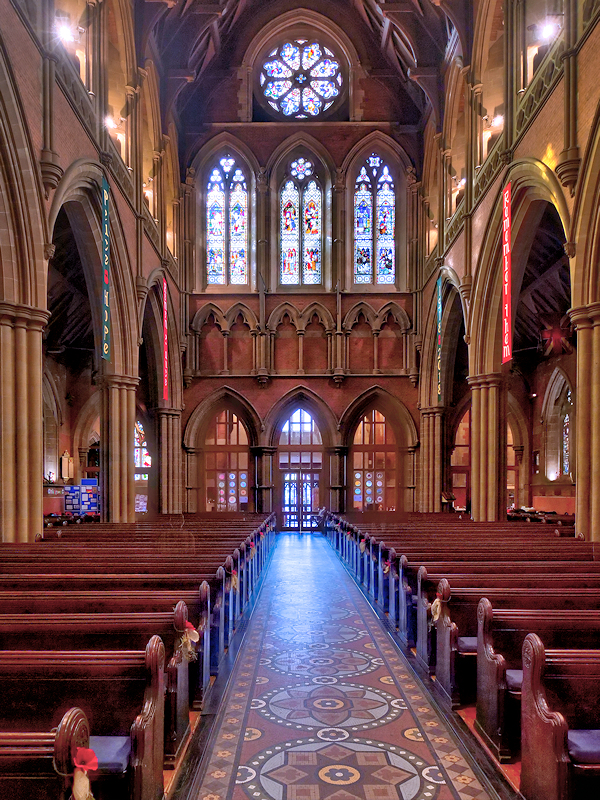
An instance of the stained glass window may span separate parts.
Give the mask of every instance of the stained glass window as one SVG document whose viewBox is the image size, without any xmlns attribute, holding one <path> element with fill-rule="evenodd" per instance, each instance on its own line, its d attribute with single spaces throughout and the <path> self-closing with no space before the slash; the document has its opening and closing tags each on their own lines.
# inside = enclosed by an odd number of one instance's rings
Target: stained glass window
<svg viewBox="0 0 600 800">
<path fill-rule="evenodd" d="M 208 180 L 206 200 L 207 260 L 207 285 L 243 285 L 248 283 L 249 276 L 248 247 L 248 193 L 245 175 L 232 156 L 228 155 L 222 157 L 212 171 Z"/>
<path fill-rule="evenodd" d="M 306 119 L 317 116 L 329 109 L 340 94 L 343 83 L 340 62 L 331 50 L 317 42 L 304 39 L 297 39 L 285 43 L 271 51 L 262 66 L 259 77 L 260 87 L 269 106 L 284 116 L 299 119 Z"/>
<path fill-rule="evenodd" d="M 378 155 L 372 154 L 362 167 L 356 180 L 354 195 L 354 284 L 377 284 L 382 285 L 395 283 L 395 195 L 393 179 L 388 167 Z"/>
<path fill-rule="evenodd" d="M 206 434 L 204 451 L 205 457 L 205 473 L 206 511 L 247 511 L 251 505 L 248 438 L 245 427 L 237 415 L 225 409 L 212 419 Z"/>
<path fill-rule="evenodd" d="M 135 422 L 134 437 L 134 465 L 135 471 L 134 475 L 135 487 L 135 510 L 138 514 L 147 512 L 148 502 L 148 490 L 149 472 L 152 466 L 152 459 L 148 451 L 146 436 L 143 425 L 140 421 Z"/>
<path fill-rule="evenodd" d="M 351 456 L 352 473 L 351 478 L 352 508 L 357 511 L 375 510 L 388 511 L 396 510 L 397 505 L 396 471 L 397 448 L 394 434 L 384 415 L 373 409 L 361 419 L 355 433 Z"/>
<path fill-rule="evenodd" d="M 313 174 L 313 166 L 311 162 L 301 157 L 291 163 L 289 172 L 290 176 L 284 183 L 280 196 L 280 237 L 281 241 L 280 272 L 281 283 L 285 285 L 299 285 L 320 284 L 322 280 L 322 192 Z"/>
</svg>

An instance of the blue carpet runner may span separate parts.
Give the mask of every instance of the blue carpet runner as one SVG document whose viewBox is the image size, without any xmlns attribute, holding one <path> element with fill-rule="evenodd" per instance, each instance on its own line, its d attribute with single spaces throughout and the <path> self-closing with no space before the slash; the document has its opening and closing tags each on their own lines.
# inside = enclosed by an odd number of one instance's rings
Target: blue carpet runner
<svg viewBox="0 0 600 800">
<path fill-rule="evenodd" d="M 198 800 L 483 800 L 493 796 L 482 787 L 457 742 L 424 694 L 406 661 L 324 538 L 319 535 L 281 534 L 218 717 Z"/>
</svg>

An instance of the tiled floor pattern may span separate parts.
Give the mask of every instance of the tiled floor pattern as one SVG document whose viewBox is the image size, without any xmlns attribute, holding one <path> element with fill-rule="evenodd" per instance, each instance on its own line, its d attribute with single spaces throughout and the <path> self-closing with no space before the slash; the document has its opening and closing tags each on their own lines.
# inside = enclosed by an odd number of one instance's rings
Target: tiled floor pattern
<svg viewBox="0 0 600 800">
<path fill-rule="evenodd" d="M 210 757 L 197 800 L 451 800 L 483 800 L 488 797 L 441 718 L 433 711 L 404 659 L 326 541 L 318 535 L 281 534 L 218 719 Z"/>
</svg>

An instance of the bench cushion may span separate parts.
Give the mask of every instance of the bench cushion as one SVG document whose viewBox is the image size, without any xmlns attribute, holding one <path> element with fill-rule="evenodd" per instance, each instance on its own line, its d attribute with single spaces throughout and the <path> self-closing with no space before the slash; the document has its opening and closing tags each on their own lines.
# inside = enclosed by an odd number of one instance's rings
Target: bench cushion
<svg viewBox="0 0 600 800">
<path fill-rule="evenodd" d="M 587 764 L 600 764 L 600 730 L 592 729 L 582 729 L 568 731 L 568 749 L 571 759 L 576 762 Z"/>
<path fill-rule="evenodd" d="M 458 637 L 457 644 L 458 652 L 470 654 L 471 653 L 477 653 L 477 637 Z"/>
<path fill-rule="evenodd" d="M 129 759 L 131 751 L 131 740 L 129 736 L 90 736 L 90 748 L 93 749 L 98 759 L 99 766 L 97 771 L 101 774 L 114 774 L 126 772 L 129 764 Z"/>
<path fill-rule="evenodd" d="M 522 688 L 523 676 L 523 670 L 517 669 L 506 669 L 506 677 L 507 687 L 509 691 L 517 692 L 521 692 Z"/>
</svg>

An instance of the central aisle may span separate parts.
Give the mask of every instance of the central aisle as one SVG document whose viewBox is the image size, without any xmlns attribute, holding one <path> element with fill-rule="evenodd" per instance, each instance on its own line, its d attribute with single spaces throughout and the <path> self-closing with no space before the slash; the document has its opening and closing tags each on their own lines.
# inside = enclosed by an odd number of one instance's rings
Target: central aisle
<svg viewBox="0 0 600 800">
<path fill-rule="evenodd" d="M 441 718 L 434 712 L 405 660 L 324 538 L 318 535 L 281 534 L 225 697 L 212 740 L 212 752 L 200 787 L 199 800 L 421 800 L 455 798 L 475 800 L 491 797 L 482 787 Z"/>
</svg>

